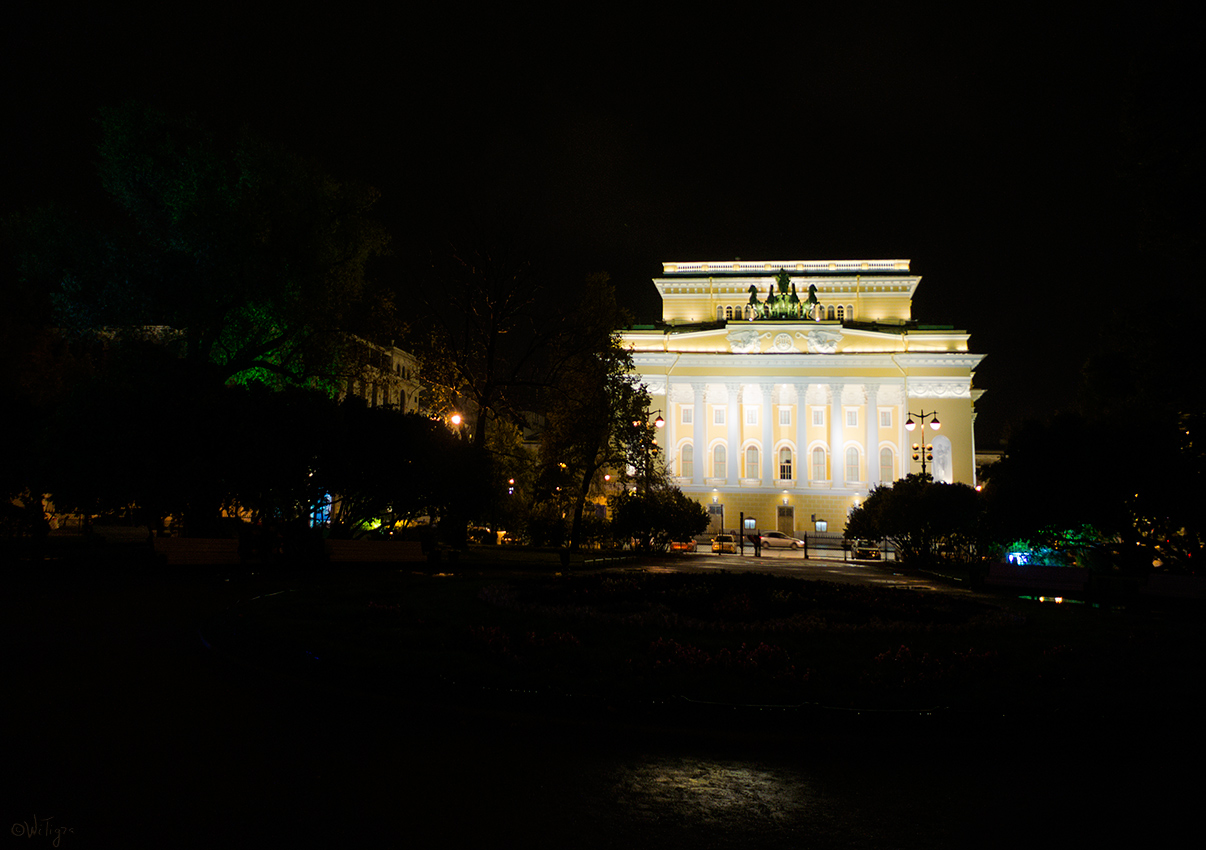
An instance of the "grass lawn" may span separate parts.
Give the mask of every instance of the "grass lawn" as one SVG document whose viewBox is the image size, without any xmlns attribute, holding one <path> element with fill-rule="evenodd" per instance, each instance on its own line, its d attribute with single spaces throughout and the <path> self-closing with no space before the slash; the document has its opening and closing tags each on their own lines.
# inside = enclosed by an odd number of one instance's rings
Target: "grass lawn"
<svg viewBox="0 0 1206 850">
<path fill-rule="evenodd" d="M 594 697 L 619 702 L 677 697 L 738 705 L 803 705 L 866 709 L 941 709 L 1107 716 L 1167 705 L 1188 709 L 1200 704 L 1200 665 L 1206 634 L 1195 612 L 1140 611 L 843 585 L 750 573 L 694 575 L 620 571 L 575 575 L 426 574 L 403 572 L 334 589 L 283 592 L 236 606 L 208 628 L 207 635 L 216 646 L 287 674 L 326 676 L 372 689 L 416 695 L 453 685 L 463 693 L 517 691 Z"/>
</svg>

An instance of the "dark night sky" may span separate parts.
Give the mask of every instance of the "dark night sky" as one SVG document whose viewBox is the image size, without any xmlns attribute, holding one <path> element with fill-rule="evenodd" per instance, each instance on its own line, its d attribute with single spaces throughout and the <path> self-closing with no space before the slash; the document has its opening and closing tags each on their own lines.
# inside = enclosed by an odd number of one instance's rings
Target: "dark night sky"
<svg viewBox="0 0 1206 850">
<path fill-rule="evenodd" d="M 1070 396 L 1082 353 L 1095 336 L 1088 293 L 1120 290 L 1132 259 L 1137 202 L 1132 172 L 1141 153 L 1175 135 L 1201 141 L 1201 97 L 1190 81 L 1200 29 L 1179 4 L 1094 4 L 1091 17 L 1043 4 L 948 18 L 892 2 L 875 8 L 757 18 L 550 18 L 461 11 L 375 14 L 317 11 L 286 18 L 242 9 L 237 18 L 178 6 L 148 14 L 91 11 L 59 19 L 42 10 L 11 14 L 2 42 L 8 153 L 1 194 L 6 211 L 53 199 L 72 201 L 95 190 L 96 106 L 132 98 L 197 112 L 217 123 L 240 123 L 383 191 L 380 212 L 395 232 L 399 268 L 441 240 L 503 237 L 563 266 L 567 285 L 589 270 L 606 270 L 639 318 L 654 319 L 660 308 L 651 282 L 665 259 L 909 258 L 922 276 L 914 316 L 971 330 L 973 349 L 989 355 L 980 372 L 980 445 L 994 442 L 1011 416 L 1038 414 Z"/>
</svg>

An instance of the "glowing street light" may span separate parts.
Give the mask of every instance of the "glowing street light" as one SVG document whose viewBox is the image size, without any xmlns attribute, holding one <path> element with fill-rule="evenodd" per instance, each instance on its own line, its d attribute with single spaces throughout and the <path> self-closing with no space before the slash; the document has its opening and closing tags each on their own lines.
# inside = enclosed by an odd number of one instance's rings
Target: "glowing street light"
<svg viewBox="0 0 1206 850">
<path fill-rule="evenodd" d="M 919 413 L 909 413 L 909 417 L 905 424 L 906 430 L 912 432 L 917 426 L 912 417 L 917 416 L 921 421 L 922 431 L 920 444 L 914 443 L 912 447 L 914 461 L 920 460 L 922 476 L 926 475 L 926 467 L 927 461 L 933 461 L 932 444 L 925 443 L 925 429 L 926 419 L 930 417 L 929 427 L 936 432 L 942 426 L 937 417 L 936 411 L 927 412 L 923 411 Z"/>
</svg>

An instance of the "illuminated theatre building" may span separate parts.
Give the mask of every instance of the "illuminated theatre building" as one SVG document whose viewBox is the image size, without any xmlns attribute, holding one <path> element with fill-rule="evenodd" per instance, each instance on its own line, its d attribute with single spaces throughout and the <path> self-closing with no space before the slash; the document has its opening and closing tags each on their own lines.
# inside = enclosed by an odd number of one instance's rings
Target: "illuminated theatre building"
<svg viewBox="0 0 1206 850">
<path fill-rule="evenodd" d="M 741 513 L 750 527 L 798 533 L 826 530 L 840 533 L 850 510 L 876 486 L 925 469 L 938 481 L 975 484 L 972 373 L 984 356 L 968 352 L 968 333 L 941 326 L 918 324 L 911 316 L 912 297 L 921 277 L 910 273 L 908 260 L 664 263 L 663 276 L 653 279 L 663 302 L 662 323 L 624 330 L 622 341 L 634 351 L 635 369 L 652 395 L 650 416 L 665 418 L 657 439 L 675 484 L 710 510 L 713 528 L 736 528 Z"/>
</svg>

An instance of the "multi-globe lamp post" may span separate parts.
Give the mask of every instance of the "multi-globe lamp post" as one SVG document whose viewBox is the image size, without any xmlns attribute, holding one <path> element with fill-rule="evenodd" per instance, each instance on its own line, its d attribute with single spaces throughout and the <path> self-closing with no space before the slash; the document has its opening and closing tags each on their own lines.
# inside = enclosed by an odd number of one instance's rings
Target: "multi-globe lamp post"
<svg viewBox="0 0 1206 850">
<path fill-rule="evenodd" d="M 653 457 L 659 450 L 656 435 L 656 430 L 664 428 L 665 423 L 660 409 L 652 412 L 657 415 L 653 423 L 652 435 L 647 421 L 633 420 L 632 426 L 637 432 L 643 466 L 641 473 L 644 480 L 643 493 L 647 497 L 649 493 Z"/>
<path fill-rule="evenodd" d="M 912 447 L 913 453 L 912 457 L 914 461 L 920 460 L 922 476 L 926 474 L 927 461 L 933 461 L 933 445 L 926 442 L 925 431 L 926 419 L 930 417 L 929 427 L 934 431 L 938 431 L 941 426 L 936 411 L 927 412 L 923 411 L 919 413 L 909 413 L 909 417 L 905 424 L 905 428 L 911 433 L 918 426 L 913 417 L 919 417 L 922 431 L 920 443 L 914 443 Z"/>
</svg>

